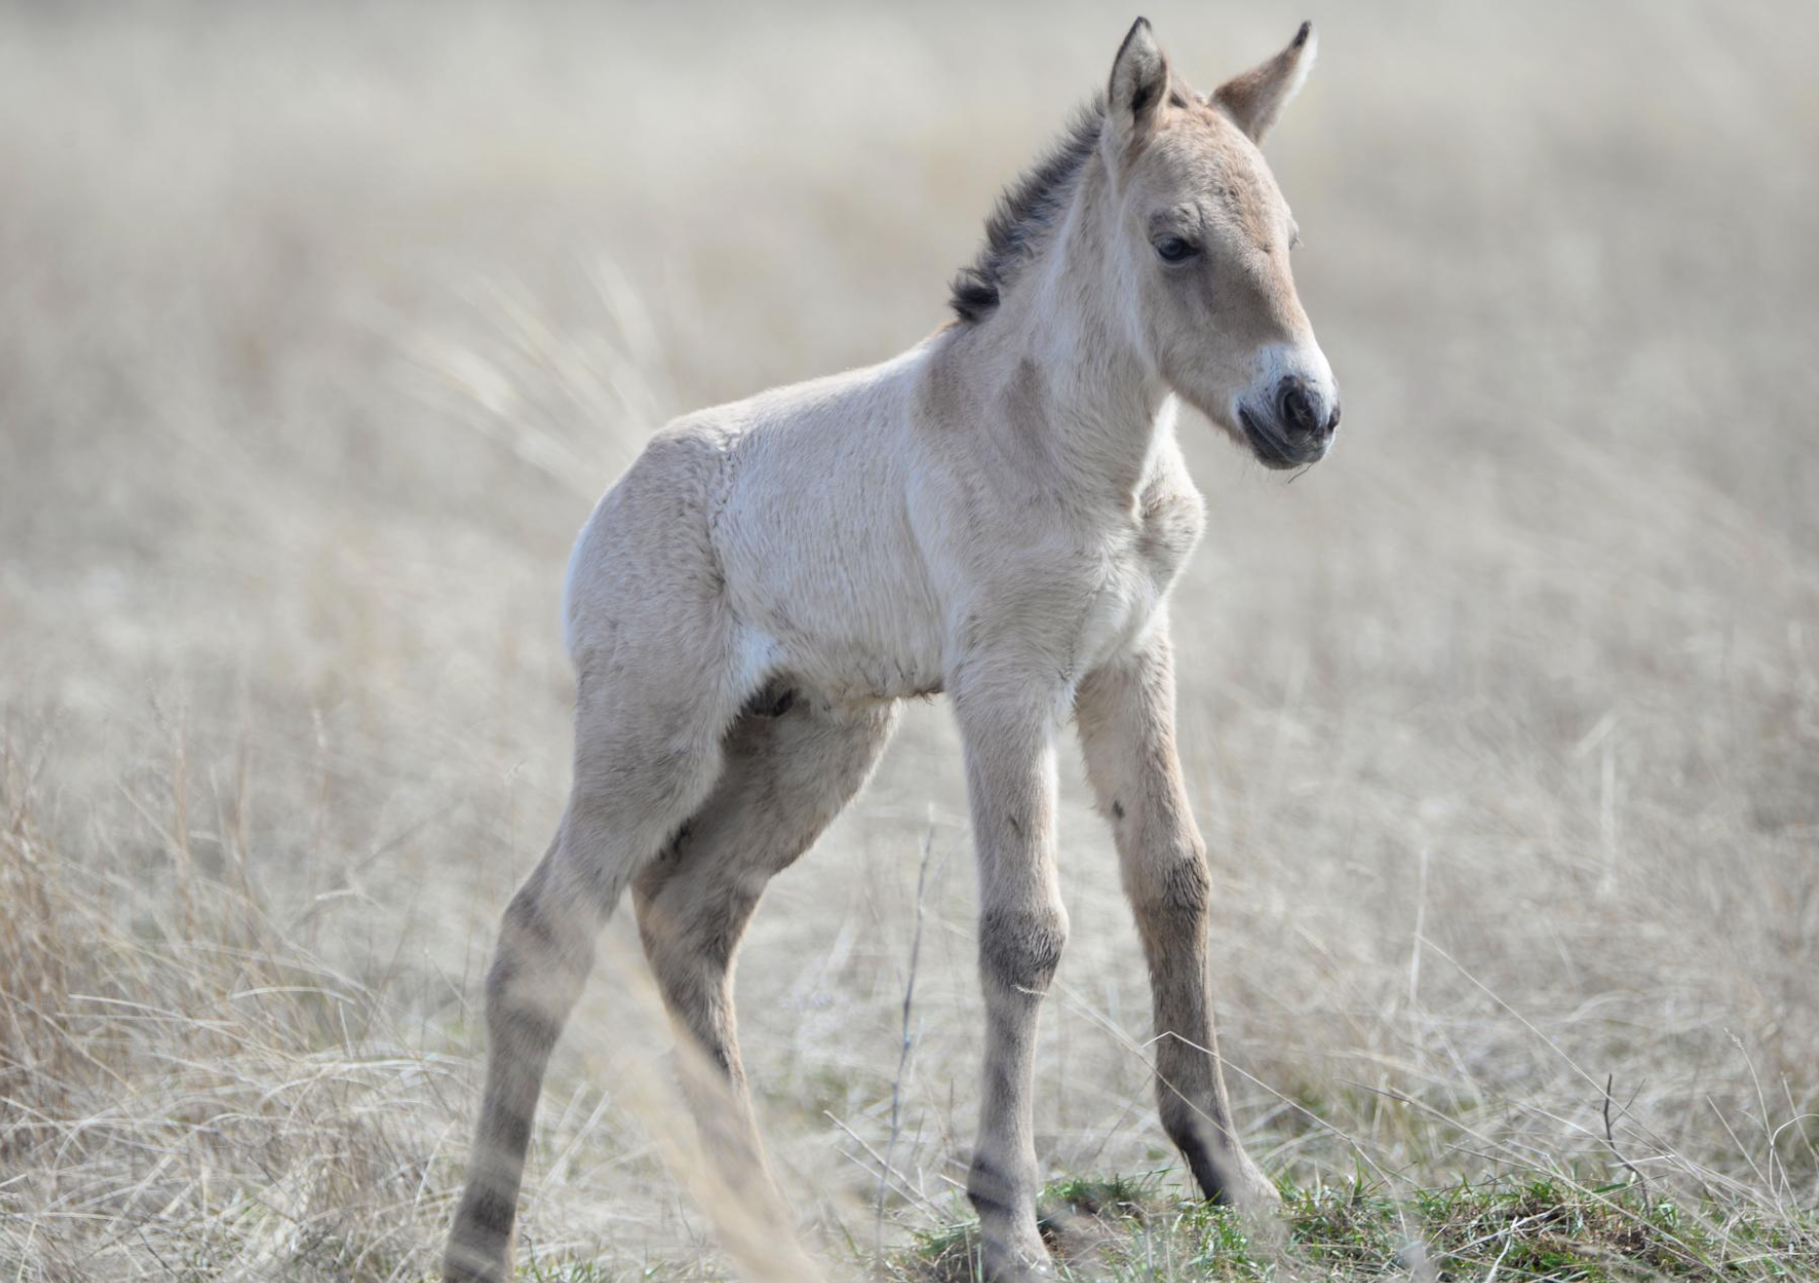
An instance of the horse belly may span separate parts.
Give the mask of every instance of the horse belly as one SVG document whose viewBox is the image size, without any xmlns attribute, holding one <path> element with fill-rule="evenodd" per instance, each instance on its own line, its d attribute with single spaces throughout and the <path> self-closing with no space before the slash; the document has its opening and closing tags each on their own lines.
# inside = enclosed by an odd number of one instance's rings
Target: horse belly
<svg viewBox="0 0 1819 1283">
<path fill-rule="evenodd" d="M 854 585 L 827 584 L 828 592 L 801 597 L 755 612 L 751 624 L 765 639 L 775 672 L 789 673 L 836 702 L 865 702 L 897 699 L 935 693 L 942 689 L 941 645 L 929 618 L 917 610 L 909 592 L 885 602 L 875 585 L 862 592 Z"/>
<path fill-rule="evenodd" d="M 728 594 L 735 613 L 757 640 L 752 644 L 769 655 L 771 671 L 791 674 L 837 702 L 887 700 L 933 693 L 942 687 L 942 644 L 938 608 L 912 547 L 887 523 L 818 523 L 799 512 L 787 539 L 765 539 L 745 555 L 735 555 L 729 568 Z"/>
</svg>

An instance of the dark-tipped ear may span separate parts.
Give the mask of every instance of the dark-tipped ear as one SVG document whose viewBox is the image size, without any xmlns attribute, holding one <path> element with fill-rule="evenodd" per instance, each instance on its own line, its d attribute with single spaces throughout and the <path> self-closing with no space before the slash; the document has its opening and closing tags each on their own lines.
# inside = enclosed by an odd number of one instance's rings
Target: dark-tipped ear
<svg viewBox="0 0 1819 1283">
<path fill-rule="evenodd" d="M 1147 129 L 1168 92 L 1169 74 L 1167 60 L 1155 40 L 1147 19 L 1138 17 L 1118 50 L 1111 73 L 1108 92 L 1109 111 L 1115 126 L 1122 135 Z"/>
<path fill-rule="evenodd" d="M 1304 21 L 1290 44 L 1275 56 L 1227 82 L 1215 91 L 1212 98 L 1251 139 L 1260 144 L 1288 102 L 1300 88 L 1315 59 L 1317 43 L 1311 22 Z"/>
</svg>

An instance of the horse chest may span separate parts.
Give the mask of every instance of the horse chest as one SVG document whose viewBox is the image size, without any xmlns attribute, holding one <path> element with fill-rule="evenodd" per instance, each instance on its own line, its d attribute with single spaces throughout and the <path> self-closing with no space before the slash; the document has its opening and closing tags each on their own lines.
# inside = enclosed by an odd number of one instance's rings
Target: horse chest
<svg viewBox="0 0 1819 1283">
<path fill-rule="evenodd" d="M 1160 599 L 1160 593 L 1143 566 L 1134 560 L 1119 559 L 1107 564 L 1105 574 L 1093 593 L 1076 642 L 1077 668 L 1082 675 L 1127 649 L 1143 632 Z"/>
<path fill-rule="evenodd" d="M 1203 509 L 1198 494 L 1190 491 L 1153 499 L 1145 506 L 1137 522 L 1109 537 L 1082 627 L 1078 645 L 1083 670 L 1090 670 L 1128 648 L 1141 636 L 1164 599 L 1204 527 Z"/>
</svg>

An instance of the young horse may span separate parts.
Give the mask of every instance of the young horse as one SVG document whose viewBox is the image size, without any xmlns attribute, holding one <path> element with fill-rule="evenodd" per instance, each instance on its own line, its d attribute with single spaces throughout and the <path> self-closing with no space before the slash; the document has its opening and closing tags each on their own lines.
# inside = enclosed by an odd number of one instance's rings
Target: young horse
<svg viewBox="0 0 1819 1283">
<path fill-rule="evenodd" d="M 768 879 L 795 861 L 862 785 L 890 734 L 898 699 L 946 691 L 962 736 L 980 879 L 979 958 L 988 1018 L 980 1131 L 967 1181 L 992 1279 L 1043 1273 L 1031 1100 L 1037 1011 L 1068 934 L 1055 868 L 1056 736 L 1071 711 L 1099 808 L 1110 820 L 1152 978 L 1160 1119 L 1208 1198 L 1264 1203 L 1275 1191 L 1238 1144 L 1216 1051 L 1208 988 L 1209 871 L 1177 762 L 1166 594 L 1203 528 L 1203 508 L 1173 436 L 1178 399 L 1198 409 L 1273 469 L 1309 464 L 1327 453 L 1340 416 L 1336 385 L 1290 280 L 1295 225 L 1257 146 L 1314 60 L 1309 24 L 1278 55 L 1202 98 L 1176 79 L 1143 19 L 1119 47 L 1107 91 L 1044 162 L 1008 192 L 988 224 L 986 248 L 953 286 L 956 320 L 893 361 L 687 416 L 664 429 L 600 503 L 577 543 L 566 586 L 567 641 L 579 677 L 573 791 L 554 843 L 507 908 L 487 985 L 488 1071 L 471 1170 L 448 1248 L 448 1280 L 502 1280 L 531 1123 L 548 1057 L 591 966 L 596 932 L 630 886 L 644 946 L 672 1018 L 706 1053 L 689 1096 L 717 1159 L 784 1225 L 761 1155 L 735 1037 L 731 976 L 734 950 Z"/>
</svg>

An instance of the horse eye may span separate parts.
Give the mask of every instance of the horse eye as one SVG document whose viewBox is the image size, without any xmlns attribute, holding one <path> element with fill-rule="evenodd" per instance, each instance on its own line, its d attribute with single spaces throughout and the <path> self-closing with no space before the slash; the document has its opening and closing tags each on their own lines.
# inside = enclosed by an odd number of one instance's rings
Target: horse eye
<svg viewBox="0 0 1819 1283">
<path fill-rule="evenodd" d="M 1166 263 L 1180 263 L 1200 253 L 1198 247 L 1183 238 L 1172 236 L 1166 236 L 1154 242 L 1154 247 L 1159 257 Z"/>
</svg>

